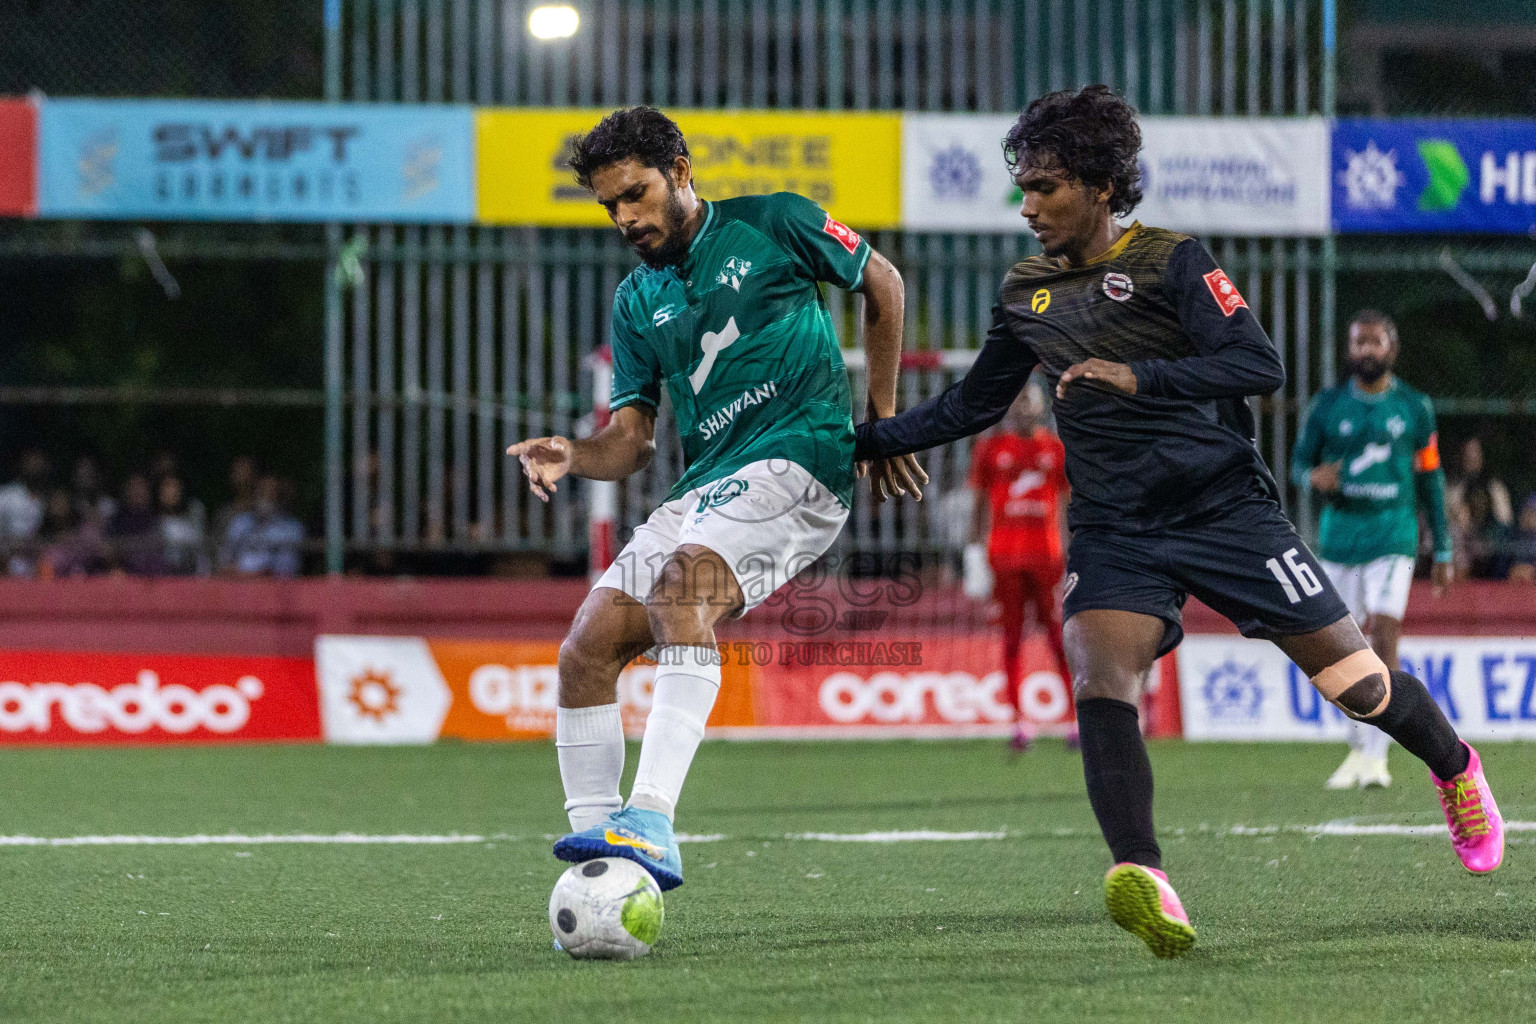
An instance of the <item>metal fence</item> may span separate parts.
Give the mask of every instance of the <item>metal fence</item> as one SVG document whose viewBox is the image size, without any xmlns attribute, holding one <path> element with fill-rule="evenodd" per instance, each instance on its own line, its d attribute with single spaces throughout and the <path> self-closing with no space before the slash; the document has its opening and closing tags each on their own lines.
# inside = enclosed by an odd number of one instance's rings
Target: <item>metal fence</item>
<svg viewBox="0 0 1536 1024">
<path fill-rule="evenodd" d="M 1259 114 L 1328 113 L 1332 100 L 1329 6 L 1295 0 L 766 0 L 593 1 L 582 6 L 583 27 L 573 40 L 541 44 L 523 28 L 532 3 L 465 0 L 377 0 L 338 5 L 327 34 L 327 95 L 330 99 L 568 105 L 1012 111 L 1044 90 L 1107 81 L 1148 113 Z M 548 506 L 532 498 L 500 451 L 515 438 L 576 430 L 590 403 L 586 354 L 607 338 L 610 295 L 633 261 L 610 230 L 360 227 L 332 232 L 327 339 L 327 541 L 332 568 L 350 548 L 576 551 L 585 545 L 582 491 L 563 487 Z M 1333 241 L 1208 240 L 1263 317 L 1293 369 L 1290 395 L 1268 404 L 1265 435 L 1271 459 L 1283 465 L 1293 412 L 1318 378 L 1332 379 L 1331 347 L 1315 353 L 1312 338 L 1331 337 Z M 1018 236 L 883 232 L 871 239 L 903 272 L 908 288 L 907 348 L 973 350 L 986 331 L 997 283 L 1034 243 Z M 865 552 L 944 547 L 953 517 L 943 500 L 874 507 L 861 495 L 842 543 Z M 621 525 L 631 527 L 648 515 L 680 468 L 680 452 L 663 411 L 654 466 L 621 486 Z M 937 498 L 962 486 L 968 443 L 924 455 Z M 906 374 L 902 398 L 911 405 L 953 381 L 956 370 Z M 856 344 L 858 298 L 833 291 L 827 297 L 846 345 Z M 349 291 L 343 265 L 354 256 L 363 267 Z"/>
</svg>

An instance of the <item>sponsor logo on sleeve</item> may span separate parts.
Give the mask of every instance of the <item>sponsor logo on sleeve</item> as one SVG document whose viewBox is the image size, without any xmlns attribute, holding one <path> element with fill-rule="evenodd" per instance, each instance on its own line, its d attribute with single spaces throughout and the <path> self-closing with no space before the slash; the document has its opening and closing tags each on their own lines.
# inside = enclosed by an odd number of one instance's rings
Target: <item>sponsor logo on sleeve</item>
<svg viewBox="0 0 1536 1024">
<path fill-rule="evenodd" d="M 1246 302 L 1223 270 L 1218 268 L 1202 276 L 1216 301 L 1226 316 L 1230 317 L 1240 308 L 1249 308 Z"/>
<path fill-rule="evenodd" d="M 1031 308 L 1034 313 L 1044 313 L 1048 308 L 1051 301 L 1051 294 L 1049 290 L 1045 288 L 1041 288 L 1036 291 L 1032 297 L 1031 302 Z"/>
<path fill-rule="evenodd" d="M 861 240 L 860 236 L 849 228 L 828 215 L 822 231 L 834 237 L 850 254 L 856 252 Z"/>
</svg>

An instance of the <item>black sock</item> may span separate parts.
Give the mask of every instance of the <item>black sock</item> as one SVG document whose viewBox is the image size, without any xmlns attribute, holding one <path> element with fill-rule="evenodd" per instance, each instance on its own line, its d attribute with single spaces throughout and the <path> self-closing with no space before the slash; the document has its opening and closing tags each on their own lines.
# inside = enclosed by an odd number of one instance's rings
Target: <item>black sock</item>
<svg viewBox="0 0 1536 1024">
<path fill-rule="evenodd" d="M 1161 858 L 1153 827 L 1153 775 L 1138 723 L 1138 709 L 1132 704 L 1108 698 L 1094 698 L 1078 702 L 1077 711 L 1086 784 L 1091 805 L 1116 864 L 1127 861 L 1160 870 Z"/>
<path fill-rule="evenodd" d="M 1405 672 L 1395 671 L 1391 673 L 1391 690 L 1388 705 L 1379 715 L 1363 720 L 1380 728 L 1410 752 L 1423 761 L 1441 781 L 1447 781 L 1466 770 L 1471 755 L 1421 681 Z"/>
</svg>

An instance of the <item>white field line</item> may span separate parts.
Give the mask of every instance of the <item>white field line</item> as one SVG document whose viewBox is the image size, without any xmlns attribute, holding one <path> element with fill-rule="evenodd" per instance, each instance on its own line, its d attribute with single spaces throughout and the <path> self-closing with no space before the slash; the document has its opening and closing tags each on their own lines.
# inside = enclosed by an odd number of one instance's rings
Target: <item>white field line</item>
<svg viewBox="0 0 1536 1024">
<path fill-rule="evenodd" d="M 803 833 L 786 835 L 786 839 L 843 843 L 892 843 L 930 841 L 964 841 L 999 840 L 1008 837 L 1005 831 L 988 832 L 984 831 L 947 832 L 928 830 L 907 831 L 880 831 L 851 834 L 829 833 Z"/>
<path fill-rule="evenodd" d="M 519 839 L 514 835 L 440 834 L 268 834 L 169 835 L 91 835 L 63 837 L 0 835 L 0 847 L 186 846 L 323 845 L 471 845 Z M 1295 834 L 1344 837 L 1445 835 L 1446 825 L 1363 824 L 1345 820 L 1306 825 L 1235 826 L 1225 830 L 1211 830 L 1205 834 L 1256 837 Z M 784 840 L 841 843 L 896 843 L 942 841 L 995 841 L 1010 838 L 1041 838 L 1033 833 L 998 831 L 965 831 L 908 830 L 853 833 L 808 832 L 783 834 Z M 723 834 L 677 834 L 679 843 L 714 843 L 731 838 Z M 1536 832 L 1536 821 L 1505 821 L 1505 832 Z M 1059 830 L 1050 833 L 1055 838 L 1090 834 L 1087 830 Z M 1176 834 L 1207 831 L 1176 829 Z M 755 840 L 762 837 L 740 837 Z"/>
</svg>

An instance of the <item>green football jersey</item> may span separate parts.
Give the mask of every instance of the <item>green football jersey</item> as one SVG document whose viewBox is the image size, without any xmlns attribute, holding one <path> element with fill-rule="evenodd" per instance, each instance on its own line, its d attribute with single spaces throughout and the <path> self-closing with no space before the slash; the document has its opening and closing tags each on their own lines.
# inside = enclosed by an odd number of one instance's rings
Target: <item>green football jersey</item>
<svg viewBox="0 0 1536 1024">
<path fill-rule="evenodd" d="M 1339 463 L 1340 490 L 1326 496 L 1320 519 L 1318 554 L 1325 560 L 1356 566 L 1389 555 L 1416 556 L 1418 540 L 1418 510 L 1421 493 L 1428 504 L 1437 560 L 1449 561 L 1451 550 L 1444 509 L 1444 479 L 1439 460 L 1434 413 L 1427 397 L 1396 379 L 1380 394 L 1365 393 L 1352 378 L 1348 383 L 1321 391 L 1310 405 L 1293 454 L 1292 477 L 1297 486 L 1310 487 L 1310 470 L 1323 464 Z"/>
<path fill-rule="evenodd" d="M 668 501 L 758 460 L 783 459 L 798 463 L 847 506 L 853 488 L 853 424 L 848 376 L 819 282 L 851 290 L 861 285 L 870 245 L 810 200 L 791 192 L 707 202 L 704 220 L 681 265 L 660 269 L 641 265 L 622 282 L 615 295 L 612 320 L 613 410 L 638 402 L 655 407 L 665 385 L 677 420 L 687 469 L 669 492 Z"/>
</svg>

